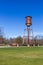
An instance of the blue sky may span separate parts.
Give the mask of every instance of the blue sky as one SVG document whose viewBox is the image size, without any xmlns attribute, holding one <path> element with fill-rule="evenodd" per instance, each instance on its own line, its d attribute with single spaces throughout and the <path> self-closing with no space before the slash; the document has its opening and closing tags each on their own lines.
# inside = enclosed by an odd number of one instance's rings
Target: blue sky
<svg viewBox="0 0 43 65">
<path fill-rule="evenodd" d="M 34 33 L 34 35 L 39 35 L 37 34 L 43 35 L 43 0 L 0 0 L 0 27 L 2 27 L 5 35 L 5 37 L 8 37 L 6 38 L 21 36 L 19 35 L 23 36 L 25 25 L 25 16 L 32 16 L 32 24 L 31 28 L 33 29 Z"/>
</svg>

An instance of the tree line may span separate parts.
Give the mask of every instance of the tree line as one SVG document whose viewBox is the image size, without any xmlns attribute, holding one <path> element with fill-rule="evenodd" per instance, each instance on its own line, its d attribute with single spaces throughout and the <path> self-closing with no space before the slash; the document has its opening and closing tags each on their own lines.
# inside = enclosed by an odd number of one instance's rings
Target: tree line
<svg viewBox="0 0 43 65">
<path fill-rule="evenodd" d="M 23 46 L 27 46 L 28 42 L 27 36 L 26 38 L 24 38 L 20 36 L 19 36 L 15 38 L 6 39 L 3 35 L 1 28 L 0 30 L 0 46 L 5 45 L 12 45 L 10 46 L 17 44 L 15 45 Z M 43 44 L 43 36 L 35 36 L 34 38 L 30 39 L 30 43 L 29 41 L 30 46 L 39 46 L 37 45 L 42 46 Z"/>
</svg>

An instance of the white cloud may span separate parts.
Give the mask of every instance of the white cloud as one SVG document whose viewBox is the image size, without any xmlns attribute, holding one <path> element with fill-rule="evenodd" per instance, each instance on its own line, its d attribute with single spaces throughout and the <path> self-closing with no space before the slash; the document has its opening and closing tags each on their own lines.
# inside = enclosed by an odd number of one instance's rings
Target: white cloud
<svg viewBox="0 0 43 65">
<path fill-rule="evenodd" d="M 43 36 L 43 32 L 33 32 L 33 34 L 34 36 L 39 35 Z"/>
</svg>

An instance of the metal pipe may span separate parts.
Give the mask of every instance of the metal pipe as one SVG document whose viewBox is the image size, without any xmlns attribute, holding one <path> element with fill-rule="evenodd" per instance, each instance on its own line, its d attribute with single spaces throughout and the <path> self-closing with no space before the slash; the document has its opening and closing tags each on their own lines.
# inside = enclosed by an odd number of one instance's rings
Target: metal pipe
<svg viewBox="0 0 43 65">
<path fill-rule="evenodd" d="M 30 27 L 27 27 L 28 35 L 28 45 L 30 45 Z"/>
</svg>

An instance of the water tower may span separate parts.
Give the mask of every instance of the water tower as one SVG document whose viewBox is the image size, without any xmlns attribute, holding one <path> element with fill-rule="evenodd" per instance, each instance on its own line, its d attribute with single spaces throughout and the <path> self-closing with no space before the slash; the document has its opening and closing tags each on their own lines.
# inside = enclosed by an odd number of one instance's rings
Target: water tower
<svg viewBox="0 0 43 65">
<path fill-rule="evenodd" d="M 32 18 L 33 17 L 29 16 L 24 17 L 26 18 L 26 23 L 28 35 L 28 47 L 30 44 L 30 27 L 32 24 Z"/>
</svg>

